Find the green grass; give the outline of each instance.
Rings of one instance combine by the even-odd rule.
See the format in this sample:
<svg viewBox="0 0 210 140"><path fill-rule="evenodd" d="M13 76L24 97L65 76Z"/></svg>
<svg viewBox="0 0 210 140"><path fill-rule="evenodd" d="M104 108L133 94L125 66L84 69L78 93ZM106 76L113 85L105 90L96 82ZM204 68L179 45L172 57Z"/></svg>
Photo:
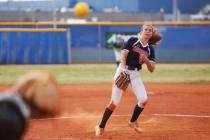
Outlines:
<svg viewBox="0 0 210 140"><path fill-rule="evenodd" d="M49 71L54 74L57 80L61 84L86 84L107 83L111 83L116 69L116 64L73 64L69 65L0 65L0 85L9 85L13 84L18 77L23 74L31 70L38 70ZM210 64L157 64L156 69L154 73L149 73L144 65L141 72L141 76L144 82L151 83L164 83L168 82L173 83L210 83Z"/></svg>
<svg viewBox="0 0 210 140"><path fill-rule="evenodd" d="M147 82L154 82L163 83L167 82L174 83L206 83L210 82L210 64L159 64L155 66L157 67L156 68L155 72L151 74L146 71L146 67L142 68L145 69L141 72L142 78L143 80Z"/></svg>

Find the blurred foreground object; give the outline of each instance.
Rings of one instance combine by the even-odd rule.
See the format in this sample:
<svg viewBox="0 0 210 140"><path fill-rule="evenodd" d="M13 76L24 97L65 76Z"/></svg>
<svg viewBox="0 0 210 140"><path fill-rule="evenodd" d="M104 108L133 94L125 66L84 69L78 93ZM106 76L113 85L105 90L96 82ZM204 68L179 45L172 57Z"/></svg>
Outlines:
<svg viewBox="0 0 210 140"><path fill-rule="evenodd" d="M20 77L13 88L13 90L20 94L31 106L46 112L53 114L57 112L57 108L59 101L59 96L57 87L57 83L53 75L47 72L30 72Z"/></svg>
<svg viewBox="0 0 210 140"><path fill-rule="evenodd" d="M1 93L0 96L0 139L5 140L20 140L26 129L30 118L40 117L39 118L55 115L58 113L59 95L56 81L52 74L45 72L30 72L20 77L12 88L7 91Z"/></svg>

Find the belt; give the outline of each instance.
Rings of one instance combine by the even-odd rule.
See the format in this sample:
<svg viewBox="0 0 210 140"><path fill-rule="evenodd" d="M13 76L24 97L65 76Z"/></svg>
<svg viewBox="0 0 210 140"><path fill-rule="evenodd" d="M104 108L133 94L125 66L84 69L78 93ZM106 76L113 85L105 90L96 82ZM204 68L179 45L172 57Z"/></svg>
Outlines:
<svg viewBox="0 0 210 140"><path fill-rule="evenodd" d="M127 66L127 69L130 70L135 70L139 71L141 69L136 67L131 66Z"/></svg>

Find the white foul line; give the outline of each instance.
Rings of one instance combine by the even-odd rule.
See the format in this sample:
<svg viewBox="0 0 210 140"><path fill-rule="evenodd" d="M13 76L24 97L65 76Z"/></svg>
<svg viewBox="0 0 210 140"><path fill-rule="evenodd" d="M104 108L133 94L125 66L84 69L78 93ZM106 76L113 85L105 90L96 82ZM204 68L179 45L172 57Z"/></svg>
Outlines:
<svg viewBox="0 0 210 140"><path fill-rule="evenodd" d="M54 140L81 140L81 138L66 138L56 137L52 138L48 137L32 137L32 139L36 139L40 140L41 139ZM92 140L89 138L84 138L87 140Z"/></svg>
<svg viewBox="0 0 210 140"><path fill-rule="evenodd" d="M172 117L186 117L199 118L210 118L210 116L207 116L203 115L205 116L201 115L190 115L176 114L151 114L154 116L159 116Z"/></svg>
<svg viewBox="0 0 210 140"><path fill-rule="evenodd" d="M54 120L69 119L82 119L86 118L84 119L89 118L99 118L102 116L100 115L74 115L70 116L66 116L60 117L48 118L36 119L32 119L29 121L33 121L40 120L38 121L47 120ZM188 117L195 118L210 118L210 116L202 115L195 115L179 114L150 114L153 116L168 117L186 117L190 118ZM111 115L114 117L129 117L132 115L121 114L123 115ZM148 115L141 115L144 116L150 116Z"/></svg>

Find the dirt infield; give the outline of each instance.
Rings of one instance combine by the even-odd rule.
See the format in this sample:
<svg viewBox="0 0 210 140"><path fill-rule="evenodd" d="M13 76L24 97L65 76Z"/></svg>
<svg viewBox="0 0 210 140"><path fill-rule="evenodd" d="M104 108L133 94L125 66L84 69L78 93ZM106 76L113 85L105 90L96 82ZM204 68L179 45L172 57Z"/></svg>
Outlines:
<svg viewBox="0 0 210 140"><path fill-rule="evenodd" d="M99 84L97 85L78 85L64 86L60 87L61 93L61 105L60 107L61 111L58 117L38 120L31 120L28 130L24 136L24 140L42 140L46 139L55 140L81 140L104 139L147 140L206 140L210 139L210 84L145 84L149 95L149 101L142 115L139 120L143 130L143 133L139 134L132 129L128 127L127 123L133 110L134 105L136 104L136 100L130 89L124 94L120 105L114 113L107 125L106 130L103 136L99 138L94 136L94 126L98 123L106 105L109 101L111 93L111 84Z"/></svg>

